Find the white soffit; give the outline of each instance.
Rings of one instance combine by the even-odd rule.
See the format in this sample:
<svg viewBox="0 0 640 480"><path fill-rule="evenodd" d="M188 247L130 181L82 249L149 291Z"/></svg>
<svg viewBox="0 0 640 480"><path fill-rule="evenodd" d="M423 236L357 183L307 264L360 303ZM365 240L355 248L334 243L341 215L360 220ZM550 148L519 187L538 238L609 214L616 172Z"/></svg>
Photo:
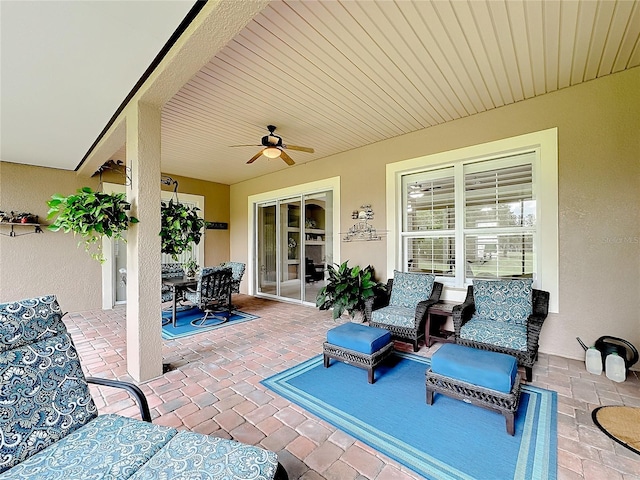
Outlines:
<svg viewBox="0 0 640 480"><path fill-rule="evenodd" d="M15 1L1 0L0 5L0 87L2 96L0 110L0 160L4 161L74 170L112 116L192 7L194 1Z"/></svg>

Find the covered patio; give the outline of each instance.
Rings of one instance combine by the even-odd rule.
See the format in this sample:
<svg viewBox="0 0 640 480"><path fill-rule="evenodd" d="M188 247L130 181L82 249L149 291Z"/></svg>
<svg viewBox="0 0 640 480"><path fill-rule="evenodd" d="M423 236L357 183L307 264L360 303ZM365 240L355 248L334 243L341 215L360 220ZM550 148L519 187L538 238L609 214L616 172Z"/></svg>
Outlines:
<svg viewBox="0 0 640 480"><path fill-rule="evenodd" d="M336 325L329 313L308 307L238 295L234 299L241 310L260 316L254 321L163 343L162 359L171 365L171 372L140 385L149 400L154 423L230 438L276 451L291 479L390 480L418 480L422 477L262 386L261 380L321 353L326 331ZM615 404L640 405L640 377L633 371L624 383L614 383L603 375L595 376L587 373L582 362L542 353L534 368L533 385L558 391L558 479L632 479L640 469L640 458L603 435L592 422L590 412L598 406ZM65 318L88 375L131 380L126 371L125 326L125 308L117 307L110 311L97 310L69 313ZM137 408L126 394L92 388L100 411L136 416ZM431 356L437 344L429 349L422 347L417 355ZM397 343L395 348L410 348L407 344Z"/></svg>

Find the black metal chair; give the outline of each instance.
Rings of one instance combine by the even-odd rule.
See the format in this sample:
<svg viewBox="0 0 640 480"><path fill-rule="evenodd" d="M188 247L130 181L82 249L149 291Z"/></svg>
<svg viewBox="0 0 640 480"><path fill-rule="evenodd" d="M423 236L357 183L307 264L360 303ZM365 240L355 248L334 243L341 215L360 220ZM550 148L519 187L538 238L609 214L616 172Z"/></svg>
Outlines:
<svg viewBox="0 0 640 480"><path fill-rule="evenodd" d="M324 280L325 274L323 267L315 264L313 260L307 257L305 260L305 279L307 283L312 283L318 281Z"/></svg>
<svg viewBox="0 0 640 480"><path fill-rule="evenodd" d="M246 265L241 262L224 262L220 264L220 268L231 268L232 272L232 293L240 293L240 284L245 271Z"/></svg>
<svg viewBox="0 0 640 480"><path fill-rule="evenodd" d="M232 307L231 299L233 278L231 268L227 268L215 267L217 268L206 269L200 277L196 290L189 289L184 293L184 297L196 305L206 314L203 317L196 319L191 322L193 326L201 327L210 326L215 319L215 323L223 323L227 321L231 315ZM216 316L220 312L225 312L226 316Z"/></svg>

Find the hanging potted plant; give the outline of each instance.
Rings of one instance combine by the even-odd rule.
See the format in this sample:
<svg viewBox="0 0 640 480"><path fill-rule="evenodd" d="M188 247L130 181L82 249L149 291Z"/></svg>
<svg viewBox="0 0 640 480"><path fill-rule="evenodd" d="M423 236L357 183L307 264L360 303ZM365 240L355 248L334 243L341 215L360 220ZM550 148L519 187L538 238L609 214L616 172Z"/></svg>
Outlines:
<svg viewBox="0 0 640 480"><path fill-rule="evenodd" d="M329 273L329 277L325 286L319 291L316 301L316 306L321 310L333 309L332 315L334 320L339 318L346 310L352 319L364 319L365 299L373 296L385 289L385 285L374 280L374 268L370 265L363 269L358 266L352 268L348 266L348 260L340 265L329 265L327 269Z"/></svg>
<svg viewBox="0 0 640 480"><path fill-rule="evenodd" d="M190 251L193 244L199 244L202 236L205 225L205 221L197 215L199 207L186 205L170 199L168 202L161 202L161 228L160 235L162 240L161 249L162 253L171 255L174 260L178 260L178 255L186 251Z"/></svg>
<svg viewBox="0 0 640 480"><path fill-rule="evenodd" d="M66 233L72 232L76 235L80 235L83 239L78 244L84 243L85 249L93 258L103 264L105 260L102 250L101 236L106 236L110 238L125 240L121 234L128 229L129 224L138 223L138 219L129 215L130 205L124 193L114 193L110 194L93 191L89 186L80 189L74 194L67 196L56 194L47 202L49 209L47 218L50 219L57 215L54 222L47 229L54 231L62 230Z"/></svg>

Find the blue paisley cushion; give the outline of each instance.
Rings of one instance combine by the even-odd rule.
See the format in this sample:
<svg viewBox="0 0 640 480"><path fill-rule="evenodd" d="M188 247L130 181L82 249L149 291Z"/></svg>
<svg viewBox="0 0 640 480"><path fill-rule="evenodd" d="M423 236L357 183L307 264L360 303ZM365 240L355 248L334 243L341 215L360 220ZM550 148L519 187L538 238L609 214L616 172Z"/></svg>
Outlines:
<svg viewBox="0 0 640 480"><path fill-rule="evenodd" d="M528 318L532 313L532 279L524 279L520 280L501 280L497 281L473 280L473 294L477 317L513 323L520 325L526 325Z"/></svg>
<svg viewBox="0 0 640 480"><path fill-rule="evenodd" d="M168 302L173 300L173 295L171 291L164 291L164 288L161 294L161 300L164 304L164 302Z"/></svg>
<svg viewBox="0 0 640 480"><path fill-rule="evenodd" d="M381 308L372 312L372 322L379 324L390 325L411 328L416 328L415 319L415 308L408 308L400 306L391 305ZM395 289L395 284L393 288Z"/></svg>
<svg viewBox="0 0 640 480"><path fill-rule="evenodd" d="M72 479L95 480L112 480L127 479L154 455L178 432L174 429L112 414L102 415L51 446L12 468L8 473L12 479L37 480L65 480Z"/></svg>
<svg viewBox="0 0 640 480"><path fill-rule="evenodd" d="M478 342L521 351L527 351L527 326L518 324L505 322L497 322L491 319L484 319L474 315L469 321L462 326L460 333L461 338Z"/></svg>
<svg viewBox="0 0 640 480"><path fill-rule="evenodd" d="M96 417L97 411L92 399L74 347L68 333L50 337L28 346L24 346L0 353L0 416L1 442L0 472L7 469L51 445ZM55 332L58 323L64 328L62 321L58 320L54 325ZM11 316L5 316L12 322Z"/></svg>
<svg viewBox="0 0 640 480"><path fill-rule="evenodd" d="M431 274L414 273L394 271L393 282L389 305L409 308L414 310L419 302L430 298L433 287L435 276Z"/></svg>
<svg viewBox="0 0 640 480"><path fill-rule="evenodd" d="M61 320L62 314L55 296L50 295L13 302L0 304L0 352L19 347L66 332L66 328Z"/></svg>
<svg viewBox="0 0 640 480"><path fill-rule="evenodd" d="M200 302L200 296L201 298L200 292L195 292L185 291L183 294L184 299L185 299L195 304L199 304Z"/></svg>
<svg viewBox="0 0 640 480"><path fill-rule="evenodd" d="M277 458L276 454L257 447L243 444L230 440L208 436L186 431L180 431L177 435L140 469L132 476L130 480L268 480L274 477L277 466Z"/></svg>
<svg viewBox="0 0 640 480"><path fill-rule="evenodd" d="M184 275L183 267L181 263L162 263L161 266L161 272L162 278L180 277Z"/></svg>
<svg viewBox="0 0 640 480"><path fill-rule="evenodd" d="M183 293L183 297L187 300L195 304L201 304L201 284L199 279L196 290L197 291L193 291L185 290ZM218 266L214 267L203 267L200 272L200 279L205 275L219 270L223 270L225 267Z"/></svg>

